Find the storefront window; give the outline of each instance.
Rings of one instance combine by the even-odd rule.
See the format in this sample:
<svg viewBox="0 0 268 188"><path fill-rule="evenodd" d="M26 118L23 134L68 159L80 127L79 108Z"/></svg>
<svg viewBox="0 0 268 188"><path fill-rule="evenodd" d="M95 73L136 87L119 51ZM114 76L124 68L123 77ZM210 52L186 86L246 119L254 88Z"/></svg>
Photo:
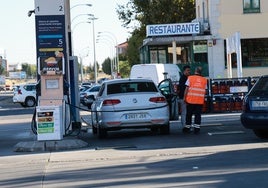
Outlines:
<svg viewBox="0 0 268 188"><path fill-rule="evenodd" d="M194 58L194 62L200 62L205 63L203 62L207 63L208 62L207 55L207 41L195 41L193 47Z"/></svg>
<svg viewBox="0 0 268 188"><path fill-rule="evenodd" d="M268 66L268 39L266 38L262 38L258 39L245 39L241 40L242 61L243 68L244 67L253 67L260 66L260 67L264 66Z"/></svg>
<svg viewBox="0 0 268 188"><path fill-rule="evenodd" d="M147 63L167 63L167 47L165 46L154 46L156 47L151 47L149 48L149 52L150 62Z"/></svg>
<svg viewBox="0 0 268 188"><path fill-rule="evenodd" d="M153 63L158 63L157 52L157 50L150 50L150 62Z"/></svg>
<svg viewBox="0 0 268 188"><path fill-rule="evenodd" d="M242 39L241 42L241 47L242 63L242 67L267 67L268 65L268 38L260 38L258 39ZM237 55L236 53L232 53L231 55L232 63L232 67L235 68L237 67ZM225 51L226 49L226 40L225 42ZM226 56L225 58L225 62L228 62L227 61ZM225 67L227 67L226 63L225 63ZM226 55L226 50L225 53Z"/></svg>
<svg viewBox="0 0 268 188"><path fill-rule="evenodd" d="M260 13L260 0L243 0L243 12L246 13Z"/></svg>

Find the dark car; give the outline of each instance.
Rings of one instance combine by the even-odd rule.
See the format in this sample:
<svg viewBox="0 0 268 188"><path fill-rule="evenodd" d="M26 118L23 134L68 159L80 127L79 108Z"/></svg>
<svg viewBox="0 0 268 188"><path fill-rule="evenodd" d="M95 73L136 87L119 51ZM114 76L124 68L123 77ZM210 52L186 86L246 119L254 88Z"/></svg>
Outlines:
<svg viewBox="0 0 268 188"><path fill-rule="evenodd" d="M240 117L241 122L245 128L252 129L257 137L267 139L268 137L268 75L264 75L266 76L261 76L248 93L245 97L243 101L243 110Z"/></svg>

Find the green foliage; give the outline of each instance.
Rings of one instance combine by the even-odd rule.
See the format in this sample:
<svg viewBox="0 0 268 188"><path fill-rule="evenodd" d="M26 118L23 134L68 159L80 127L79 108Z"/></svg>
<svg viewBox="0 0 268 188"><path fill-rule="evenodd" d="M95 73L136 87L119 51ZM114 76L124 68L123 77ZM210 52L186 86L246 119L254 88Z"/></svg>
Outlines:
<svg viewBox="0 0 268 188"><path fill-rule="evenodd" d="M5 67L0 66L0 75L5 75L6 73L5 69L3 68Z"/></svg>
<svg viewBox="0 0 268 188"><path fill-rule="evenodd" d="M139 50L141 46L142 42L144 38L144 36L140 33L142 32L136 31L138 32L133 32L132 37L129 39L128 44L127 56L128 56L129 65L132 66L136 64L140 64L140 59Z"/></svg>
<svg viewBox="0 0 268 188"><path fill-rule="evenodd" d="M195 0L164 0L166 1L160 0L130 0L127 4L118 6L117 11L119 18L123 23L123 26L128 28L132 27L132 28L136 29L140 28L149 24L159 24L172 23L189 22L195 18ZM138 23L138 27L136 23Z"/></svg>
<svg viewBox="0 0 268 188"><path fill-rule="evenodd" d="M22 65L22 71L25 71L26 72L26 76L29 78L36 78L36 76L37 70L36 65L32 64L24 63Z"/></svg>
<svg viewBox="0 0 268 188"><path fill-rule="evenodd" d="M128 78L130 74L130 72L131 64L130 66L128 61L120 61L119 64L120 73L122 78Z"/></svg>
<svg viewBox="0 0 268 188"><path fill-rule="evenodd" d="M130 65L136 64L140 64L139 57L139 49L142 45L142 41L146 38L146 25L155 24L180 23L187 22L191 22L195 17L195 0L131 0L124 5L118 5L117 12L119 18L122 22L125 28L133 30L131 38L129 40L127 56Z"/></svg>
<svg viewBox="0 0 268 188"><path fill-rule="evenodd" d="M110 58L106 58L102 64L102 71L106 74L111 75L111 59Z"/></svg>

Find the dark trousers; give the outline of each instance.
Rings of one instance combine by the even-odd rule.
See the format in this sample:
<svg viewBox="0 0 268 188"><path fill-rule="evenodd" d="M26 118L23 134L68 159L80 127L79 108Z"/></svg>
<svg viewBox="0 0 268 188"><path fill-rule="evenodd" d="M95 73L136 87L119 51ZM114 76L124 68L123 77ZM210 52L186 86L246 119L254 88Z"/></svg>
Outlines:
<svg viewBox="0 0 268 188"><path fill-rule="evenodd" d="M204 105L194 104L187 104L186 122L186 125L191 125L192 123L192 116L195 115L194 122L194 124L201 125L201 118L202 106Z"/></svg>

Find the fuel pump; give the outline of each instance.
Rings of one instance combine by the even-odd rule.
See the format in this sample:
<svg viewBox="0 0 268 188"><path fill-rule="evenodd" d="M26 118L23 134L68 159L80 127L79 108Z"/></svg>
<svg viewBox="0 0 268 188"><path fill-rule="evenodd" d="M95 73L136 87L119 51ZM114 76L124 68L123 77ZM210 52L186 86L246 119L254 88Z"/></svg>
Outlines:
<svg viewBox="0 0 268 188"><path fill-rule="evenodd" d="M64 57L44 56L43 57L39 57L38 62L38 73L40 77L40 94L41 94L38 98L36 109L37 134L38 140L61 140L63 137L65 131L66 117L64 112L66 111L65 107L64 90L64 78L63 80L64 72Z"/></svg>
<svg viewBox="0 0 268 188"><path fill-rule="evenodd" d="M35 15L36 31L37 63L38 83L37 87L38 91L36 111L35 117L36 121L36 132L38 140L61 140L66 133L66 130L71 123L70 110L66 103L69 97L69 63L68 42L67 24L66 23L68 11L66 9L65 0L35 0L35 7L34 11Z"/></svg>

